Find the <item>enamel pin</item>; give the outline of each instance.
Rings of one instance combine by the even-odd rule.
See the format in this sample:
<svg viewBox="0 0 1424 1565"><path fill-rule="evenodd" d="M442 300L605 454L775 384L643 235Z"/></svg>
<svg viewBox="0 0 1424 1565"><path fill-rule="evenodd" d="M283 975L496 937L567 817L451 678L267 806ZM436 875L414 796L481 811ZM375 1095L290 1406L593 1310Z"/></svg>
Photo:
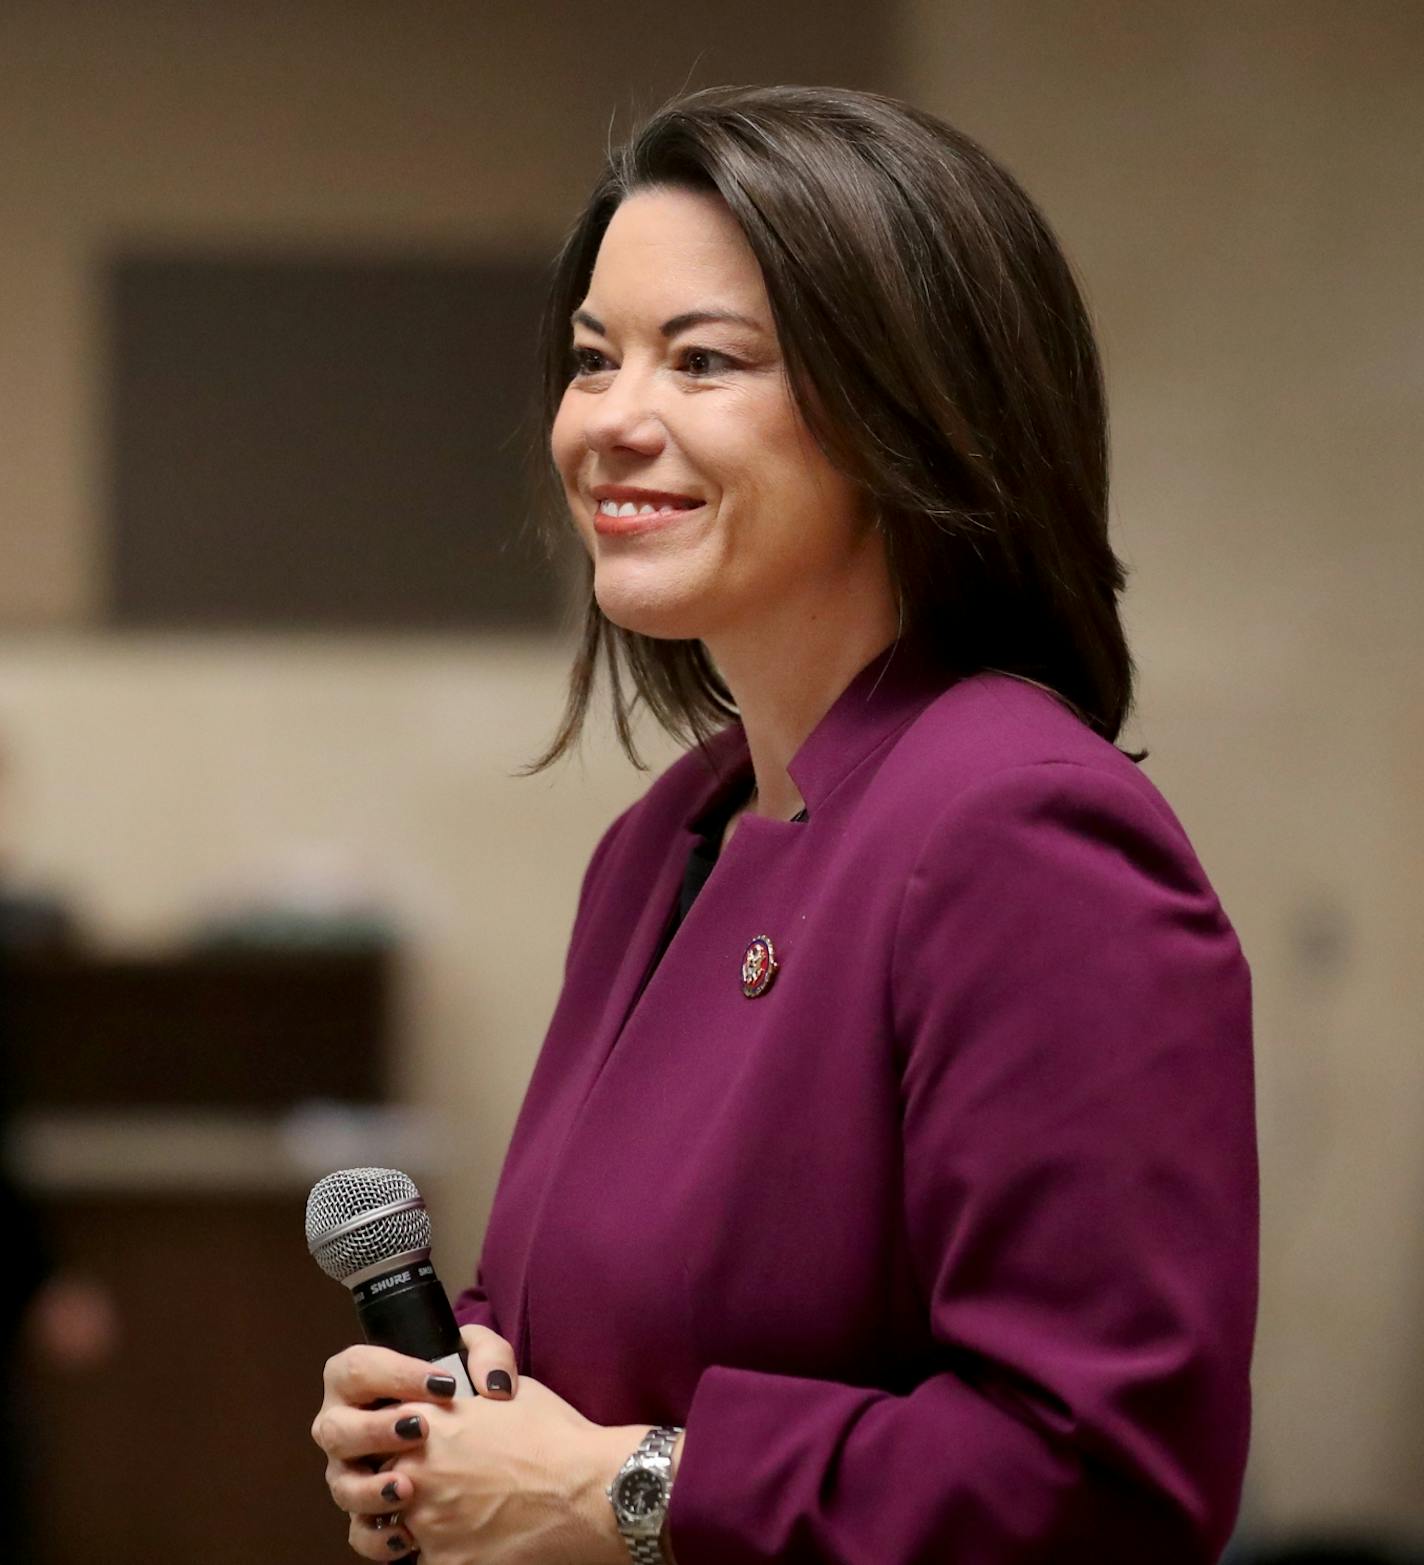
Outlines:
<svg viewBox="0 0 1424 1565"><path fill-rule="evenodd" d="M741 966L741 977L743 993L747 998L755 998L764 994L771 984L778 968L773 946L769 936L761 935L752 940L746 949Z"/></svg>

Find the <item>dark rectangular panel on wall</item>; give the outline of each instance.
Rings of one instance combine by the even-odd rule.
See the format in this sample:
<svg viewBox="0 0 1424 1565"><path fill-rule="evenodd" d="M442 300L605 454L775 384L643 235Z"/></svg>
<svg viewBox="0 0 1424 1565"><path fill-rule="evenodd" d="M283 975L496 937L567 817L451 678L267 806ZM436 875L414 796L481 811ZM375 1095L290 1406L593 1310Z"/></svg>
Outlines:
<svg viewBox="0 0 1424 1565"><path fill-rule="evenodd" d="M115 626L144 628L426 630L554 626L563 603L559 572L546 560L530 526L529 455L537 373L535 331L543 280L543 262L155 254L121 256L109 268L109 441L108 618Z"/></svg>

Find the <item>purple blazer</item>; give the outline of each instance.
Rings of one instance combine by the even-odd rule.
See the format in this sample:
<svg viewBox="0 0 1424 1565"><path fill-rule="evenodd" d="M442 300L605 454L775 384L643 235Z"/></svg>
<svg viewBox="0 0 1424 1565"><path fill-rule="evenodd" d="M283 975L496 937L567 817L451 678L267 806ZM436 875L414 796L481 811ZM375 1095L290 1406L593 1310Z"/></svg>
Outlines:
<svg viewBox="0 0 1424 1565"><path fill-rule="evenodd" d="M738 724L679 760L606 832L587 868L562 992L510 1143L474 1286L457 1302L460 1319L489 1325L513 1342L520 1365L600 1423L684 1423L688 1434L667 1523L678 1565L991 1565L1037 1561L1169 1565L1216 1560L1235 1517L1247 1444L1257 1265L1257 1203L1248 971L1232 929L1177 820L1143 772L1040 689L1003 675L980 675L952 685L897 646L864 668L806 740L789 768L810 812L805 824L745 816L658 967L647 973L679 891L697 817L751 766ZM770 937L779 968L763 994L743 993L743 956L756 936Z"/></svg>

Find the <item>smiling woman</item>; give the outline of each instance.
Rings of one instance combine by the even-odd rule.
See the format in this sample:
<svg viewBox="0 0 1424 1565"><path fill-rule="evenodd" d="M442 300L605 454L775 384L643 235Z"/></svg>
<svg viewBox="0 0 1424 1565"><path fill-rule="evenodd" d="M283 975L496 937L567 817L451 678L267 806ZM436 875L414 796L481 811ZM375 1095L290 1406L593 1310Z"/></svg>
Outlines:
<svg viewBox="0 0 1424 1565"><path fill-rule="evenodd" d="M416 1363L356 1347L331 1362L317 1434L357 1552L384 1559L418 1546L427 1565L566 1561L688 1565L999 1565L1065 1561L1205 1565L1230 1532L1245 1459L1255 1295L1256 1203L1248 972L1234 933L1171 808L1115 741L1131 699L1131 666L1117 608L1123 574L1107 538L1105 414L1092 334L1068 266L1031 201L975 143L918 111L872 95L823 89L729 87L671 103L613 158L560 256L546 316L545 388L560 529L574 528L588 557L588 616L562 728L534 771L573 745L602 660L630 755L625 674L664 725L696 743L603 836L585 873L559 1000L507 1154L474 1283L458 1300L479 1398L452 1405Z"/></svg>

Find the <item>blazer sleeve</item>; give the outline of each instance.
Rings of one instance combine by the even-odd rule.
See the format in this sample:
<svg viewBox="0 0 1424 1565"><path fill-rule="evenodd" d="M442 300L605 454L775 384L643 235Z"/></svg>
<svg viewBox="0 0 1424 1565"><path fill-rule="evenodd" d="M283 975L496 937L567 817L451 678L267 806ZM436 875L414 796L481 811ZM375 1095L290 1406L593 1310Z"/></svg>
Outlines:
<svg viewBox="0 0 1424 1565"><path fill-rule="evenodd" d="M712 1366L698 1380L668 1525L677 1564L1002 1565L1075 1559L1174 1565L1216 1560L1236 1516L1249 1422L1248 1368L1255 1313L1257 1204L1248 971L1235 938L1179 827L1159 799L1129 779L1078 764L1047 763L1008 770L957 797L933 829L904 893L892 949L889 999L902 1086L904 1223L939 1362L909 1394Z"/></svg>

